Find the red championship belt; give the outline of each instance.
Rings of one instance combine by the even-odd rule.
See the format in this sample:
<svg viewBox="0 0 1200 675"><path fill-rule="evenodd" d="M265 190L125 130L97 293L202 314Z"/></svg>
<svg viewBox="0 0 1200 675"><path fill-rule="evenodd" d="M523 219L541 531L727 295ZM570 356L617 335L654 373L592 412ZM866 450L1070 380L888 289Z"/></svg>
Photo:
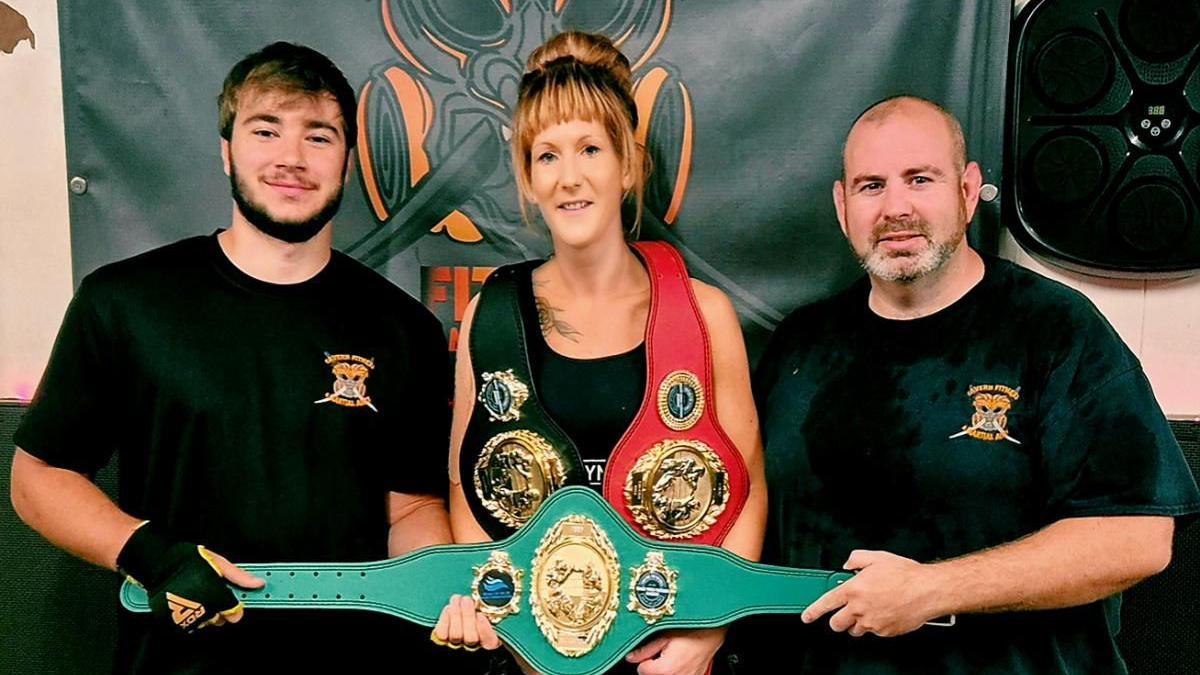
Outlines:
<svg viewBox="0 0 1200 675"><path fill-rule="evenodd" d="M603 496L631 525L650 538L717 545L724 539L743 508L749 492L748 474L741 454L718 423L713 384L710 340L682 258L670 245L660 242L639 242L633 245L645 263L651 283L651 301L646 331L647 386L644 399L637 415L610 457L603 485Z"/></svg>

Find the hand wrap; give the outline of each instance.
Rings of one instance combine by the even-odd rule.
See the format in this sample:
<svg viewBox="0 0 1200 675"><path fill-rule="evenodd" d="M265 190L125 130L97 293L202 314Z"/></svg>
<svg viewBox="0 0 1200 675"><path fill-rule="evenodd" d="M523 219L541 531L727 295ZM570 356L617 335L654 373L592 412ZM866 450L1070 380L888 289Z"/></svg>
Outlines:
<svg viewBox="0 0 1200 675"><path fill-rule="evenodd" d="M168 617L177 628L190 633L210 623L219 615L228 615L240 609L241 604L227 585L210 553L202 546L186 542L175 541L157 529L153 523L146 523L134 532L117 557L118 569L147 590L151 613Z"/></svg>

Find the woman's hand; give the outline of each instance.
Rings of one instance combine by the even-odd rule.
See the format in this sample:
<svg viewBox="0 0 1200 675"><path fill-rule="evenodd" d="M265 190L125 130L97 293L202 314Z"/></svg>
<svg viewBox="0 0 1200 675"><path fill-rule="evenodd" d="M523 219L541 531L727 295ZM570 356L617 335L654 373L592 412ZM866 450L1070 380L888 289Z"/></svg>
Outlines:
<svg viewBox="0 0 1200 675"><path fill-rule="evenodd" d="M474 651L480 648L487 650L495 650L502 644L491 623L486 616L476 611L473 599L467 596L452 595L441 613L438 622L431 633L430 639L436 644L454 649L464 648L468 651Z"/></svg>
<svg viewBox="0 0 1200 675"><path fill-rule="evenodd" d="M705 675L713 657L724 641L727 628L723 628L666 632L634 650L626 657L627 661L638 664L638 675Z"/></svg>

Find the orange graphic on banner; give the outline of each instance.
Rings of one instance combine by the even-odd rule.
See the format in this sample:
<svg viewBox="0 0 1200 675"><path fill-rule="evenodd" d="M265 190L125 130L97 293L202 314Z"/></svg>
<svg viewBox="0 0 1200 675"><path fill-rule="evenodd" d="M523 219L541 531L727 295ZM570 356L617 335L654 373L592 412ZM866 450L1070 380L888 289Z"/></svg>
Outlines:
<svg viewBox="0 0 1200 675"><path fill-rule="evenodd" d="M422 63L415 56L408 48L404 42L392 27L393 21L388 1L381 2L383 23L389 38L393 45L404 58L421 72L427 75L432 75L431 71Z"/></svg>
<svg viewBox="0 0 1200 675"><path fill-rule="evenodd" d="M475 243L482 240L483 236L472 220L460 211L455 210L432 228L431 232L436 234L445 231L450 237L456 241L467 243Z"/></svg>
<svg viewBox="0 0 1200 675"><path fill-rule="evenodd" d="M677 83L683 103L683 125L682 144L678 171L673 181L674 187L671 200L662 218L665 223L672 224L677 217L685 196L690 173L693 133L692 104L687 88L681 83ZM652 69L635 84L633 93L639 117L639 125L635 133L637 142L644 147L648 146L650 128L653 117L654 107L670 74L663 68L657 67Z"/></svg>
<svg viewBox="0 0 1200 675"><path fill-rule="evenodd" d="M386 71L386 77L397 93L402 106L406 113L404 118L411 170L410 185L414 186L430 171L430 163L424 148L425 137L432 125L433 107L428 93L422 84L400 68L393 67Z"/></svg>
<svg viewBox="0 0 1200 675"><path fill-rule="evenodd" d="M428 284L426 290L426 305L445 323L444 311L439 306L450 302L452 310L452 323L449 333L449 349L456 352L460 326L469 302L487 278L497 268L493 267L439 266L428 269Z"/></svg>
<svg viewBox="0 0 1200 675"><path fill-rule="evenodd" d="M500 156L510 137L515 93L511 78L522 73L528 49L578 20L565 14L568 6L584 5L583 1L561 0L491 0L492 7L478 10L499 15L500 24L479 33L470 25L459 25L432 3L378 0L384 31L398 58L377 65L359 97L359 154L364 188L376 222L388 223L404 211L404 221L366 235L347 252L376 267L420 239L421 230L446 235L459 244L493 243L502 249L522 248L501 229L507 207L496 208L497 194L512 189L512 174ZM598 11L612 14L605 30L633 63L630 69L647 81L637 101L643 145L670 148L671 160L656 180L651 210L668 225L676 222L686 190L692 151L692 99L672 68L650 66L665 40L674 14L675 0L634 0ZM413 209L405 210L425 190L439 193L432 199L419 199ZM652 133L649 120L656 107L659 118ZM493 227L497 237L482 235ZM436 111L440 123L431 126ZM394 247L388 239L403 241Z"/></svg>

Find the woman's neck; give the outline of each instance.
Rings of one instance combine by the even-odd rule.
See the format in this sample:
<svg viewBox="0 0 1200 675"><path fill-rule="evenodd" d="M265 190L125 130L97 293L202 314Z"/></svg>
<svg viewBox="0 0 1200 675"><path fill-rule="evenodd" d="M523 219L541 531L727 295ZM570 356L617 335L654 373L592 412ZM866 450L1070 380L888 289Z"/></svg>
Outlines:
<svg viewBox="0 0 1200 675"><path fill-rule="evenodd" d="M566 294L578 298L591 298L595 300L621 297L643 292L648 288L649 280L646 271L622 237L612 241L606 240L601 244L580 248L556 247L554 257L535 272L535 281L554 281Z"/></svg>

